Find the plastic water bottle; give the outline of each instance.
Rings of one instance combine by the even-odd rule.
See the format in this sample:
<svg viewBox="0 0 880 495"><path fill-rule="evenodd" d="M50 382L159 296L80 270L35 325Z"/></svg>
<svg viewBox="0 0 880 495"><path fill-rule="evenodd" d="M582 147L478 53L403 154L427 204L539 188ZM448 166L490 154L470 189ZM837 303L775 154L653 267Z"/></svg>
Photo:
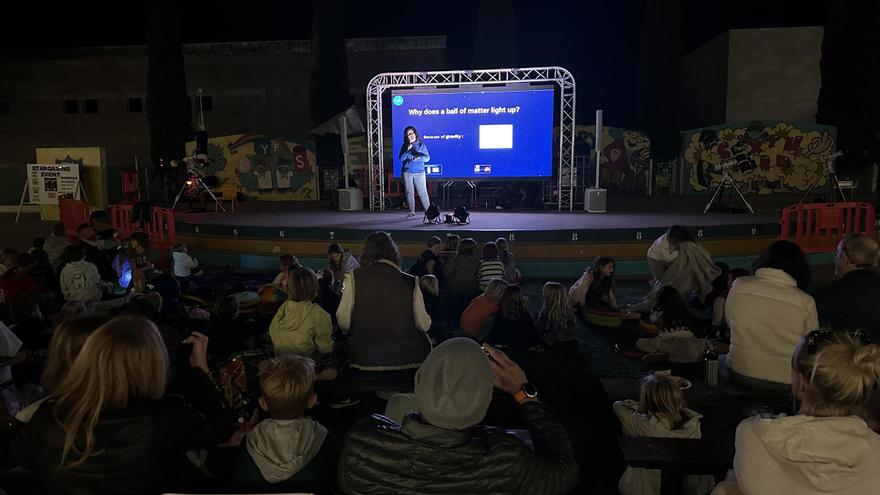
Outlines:
<svg viewBox="0 0 880 495"><path fill-rule="evenodd" d="M716 350L712 343L707 339L705 343L704 359L705 371L705 381L707 386L714 387L718 385L718 355Z"/></svg>

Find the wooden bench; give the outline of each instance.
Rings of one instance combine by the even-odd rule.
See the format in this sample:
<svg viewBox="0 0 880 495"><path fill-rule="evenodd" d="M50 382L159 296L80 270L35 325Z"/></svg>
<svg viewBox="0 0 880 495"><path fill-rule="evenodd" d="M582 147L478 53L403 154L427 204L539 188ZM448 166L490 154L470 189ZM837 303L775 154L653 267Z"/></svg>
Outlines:
<svg viewBox="0 0 880 495"><path fill-rule="evenodd" d="M670 495L683 493L685 475L709 474L715 477L716 482L722 480L728 468L732 466L735 449L734 438L691 439L636 437L620 437L618 441L626 463L631 467L661 470L661 495Z"/></svg>

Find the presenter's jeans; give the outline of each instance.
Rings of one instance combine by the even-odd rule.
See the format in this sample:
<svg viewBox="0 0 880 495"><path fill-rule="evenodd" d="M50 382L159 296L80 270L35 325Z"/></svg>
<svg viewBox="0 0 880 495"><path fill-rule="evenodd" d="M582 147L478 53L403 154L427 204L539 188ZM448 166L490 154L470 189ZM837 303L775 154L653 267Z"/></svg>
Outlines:
<svg viewBox="0 0 880 495"><path fill-rule="evenodd" d="M411 173L405 172L403 175L403 181L405 186L408 206L411 213L415 213L415 194L418 193L423 208L426 209L430 204L430 199L428 193L426 181L426 175L424 172L420 173Z"/></svg>

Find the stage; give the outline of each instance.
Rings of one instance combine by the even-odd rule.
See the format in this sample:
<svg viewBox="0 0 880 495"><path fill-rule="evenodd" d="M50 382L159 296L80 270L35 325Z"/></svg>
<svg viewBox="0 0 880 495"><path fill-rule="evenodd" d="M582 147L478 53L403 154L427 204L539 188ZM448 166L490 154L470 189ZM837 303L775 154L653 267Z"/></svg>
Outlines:
<svg viewBox="0 0 880 495"><path fill-rule="evenodd" d="M584 212L471 210L470 224L424 224L422 214L407 219L405 209L381 212L359 211L338 211L314 204L254 202L244 203L242 211L224 213L175 211L177 235L198 256L214 264L262 268L275 267L279 253L293 253L310 266L321 266L326 258L327 244L337 241L358 254L363 238L370 232L380 230L391 232L405 258L414 259L424 248L425 239L434 235L443 238L450 233L473 238L481 243L503 236L511 241L512 250L526 275L536 275L578 272L598 255L610 255L620 260L619 273L624 274L640 274L646 271L644 256L651 242L673 224L686 225L715 257L742 260L757 254L778 236L779 207L767 206L754 214L701 213L699 205L686 201L631 198L614 208L623 198L616 198L606 214L589 214Z"/></svg>

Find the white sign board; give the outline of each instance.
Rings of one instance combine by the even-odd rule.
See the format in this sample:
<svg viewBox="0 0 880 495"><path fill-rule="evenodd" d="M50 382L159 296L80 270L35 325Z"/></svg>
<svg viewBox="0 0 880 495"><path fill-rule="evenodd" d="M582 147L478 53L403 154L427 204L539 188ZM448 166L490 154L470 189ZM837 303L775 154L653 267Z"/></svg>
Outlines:
<svg viewBox="0 0 880 495"><path fill-rule="evenodd" d="M71 194L74 198L78 198L80 177L79 172L79 165L74 163L63 163L59 164L27 164L27 172L28 190L31 203L46 204L58 204L58 197L62 195Z"/></svg>

